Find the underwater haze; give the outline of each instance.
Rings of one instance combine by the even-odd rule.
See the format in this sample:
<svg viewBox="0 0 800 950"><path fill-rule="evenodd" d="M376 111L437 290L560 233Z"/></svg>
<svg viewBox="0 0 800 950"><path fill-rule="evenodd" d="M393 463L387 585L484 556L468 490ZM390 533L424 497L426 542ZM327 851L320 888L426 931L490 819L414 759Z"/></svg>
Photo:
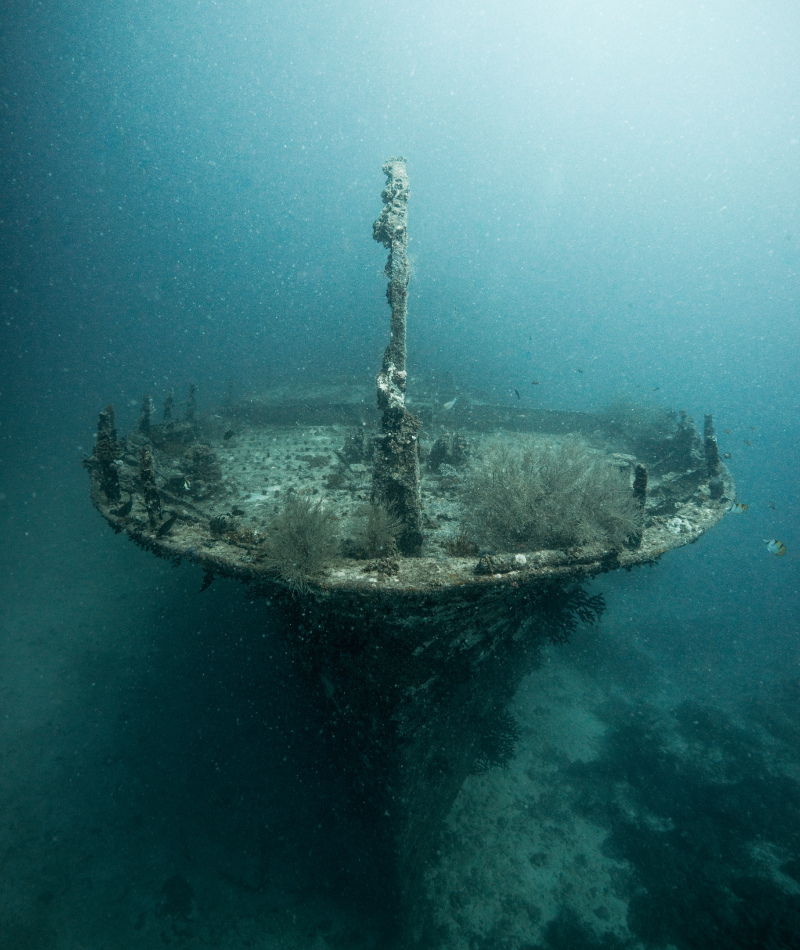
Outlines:
<svg viewBox="0 0 800 950"><path fill-rule="evenodd" d="M409 204L408 393L433 390L443 402L468 392L507 406L594 411L615 403L711 414L742 506L696 544L669 554L654 568L592 582L609 604L601 623L551 647L511 703L521 734L513 762L469 777L451 811L427 885L441 950L719 950L800 948L800 540L797 481L800 464L800 7L790 0L465 2L195 0L7 3L0 14L2 158L0 279L0 946L9 950L379 948L383 921L367 840L325 741L322 712L309 707L280 621L236 583L219 581L201 595L198 567L172 568L114 536L92 508L81 458L93 449L98 411L112 401L122 433L136 424L144 392L158 401L195 383L201 409L284 386L307 394L331 385L372 387L388 337L384 249L372 239L388 156L405 156L412 190Z"/></svg>

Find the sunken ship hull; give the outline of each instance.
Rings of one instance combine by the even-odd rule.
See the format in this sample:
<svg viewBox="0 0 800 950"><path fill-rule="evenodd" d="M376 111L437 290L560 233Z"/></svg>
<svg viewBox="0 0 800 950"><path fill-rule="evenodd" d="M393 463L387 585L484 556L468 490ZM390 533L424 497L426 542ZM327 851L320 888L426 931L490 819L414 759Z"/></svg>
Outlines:
<svg viewBox="0 0 800 950"><path fill-rule="evenodd" d="M269 556L268 536L262 529L287 497L304 492L341 513L341 525L369 499L370 441L363 432L376 422L361 400L306 399L301 402L276 398L228 406L200 421L192 410L184 420L153 424L147 403L140 424L127 438L118 440L110 406L101 415L95 452L87 461L93 504L111 526L158 556L193 562L203 567L206 587L216 575L239 579L284 612L294 653L313 681L335 732L347 742L354 800L384 860L387 896L393 906L392 938L399 948L430 944L422 878L436 848L439 829L468 774L511 755L515 726L502 712L524 675L534 667L542 643L565 638L578 623L595 621L602 609L602 599L588 595L585 582L596 574L657 561L667 551L697 540L722 517L734 498L734 486L718 455L709 418L702 438L689 418L681 417L670 431L621 431L609 414L526 412L467 402L445 418L433 403L416 409L446 457L466 445L478 453L481 440L500 431L508 438L535 433L558 437L574 432L594 440L629 470L644 511L642 531L624 545L487 553L459 551L449 543L461 486L453 464L432 465L433 448L422 465L423 523L430 539L419 556L337 556L312 577L286 580Z"/></svg>

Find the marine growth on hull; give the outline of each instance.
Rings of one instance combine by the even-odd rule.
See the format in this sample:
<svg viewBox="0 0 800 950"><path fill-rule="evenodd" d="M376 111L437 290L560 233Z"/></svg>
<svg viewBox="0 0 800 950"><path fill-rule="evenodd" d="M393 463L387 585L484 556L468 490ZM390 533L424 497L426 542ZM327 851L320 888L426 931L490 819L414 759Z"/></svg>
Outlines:
<svg viewBox="0 0 800 950"><path fill-rule="evenodd" d="M710 420L702 437L689 417L661 409L621 404L599 413L548 412L492 406L464 392L454 407L424 396L413 408L421 424L416 441L420 478L422 544L414 557L403 557L397 544L403 526L393 506L374 494L373 479L378 421L366 394L350 392L314 394L299 399L286 391L227 405L201 418L194 407L194 392L181 419L174 419L171 398L159 423L147 396L139 425L126 438L117 438L111 406L101 414L97 447L87 463L93 477L93 500L109 521L143 544L166 555L196 560L213 573L246 575L295 589L328 584L391 584L443 582L539 571L582 562L621 564L650 559L701 534L727 507L734 492L716 451Z"/></svg>

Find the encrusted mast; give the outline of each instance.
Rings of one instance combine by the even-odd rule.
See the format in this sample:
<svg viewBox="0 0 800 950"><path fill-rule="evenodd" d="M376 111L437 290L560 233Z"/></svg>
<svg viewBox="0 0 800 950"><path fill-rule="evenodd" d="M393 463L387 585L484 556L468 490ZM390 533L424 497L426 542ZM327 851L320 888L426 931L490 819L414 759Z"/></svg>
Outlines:
<svg viewBox="0 0 800 950"><path fill-rule="evenodd" d="M373 237L390 251L384 273L389 279L386 295L391 308L390 342L384 354L382 370L377 378L379 408L385 410L390 407L404 407L406 383L406 338L407 290L409 279L407 252L407 205L410 192L404 158L389 158L382 167L387 177L387 183L382 193L384 204L380 217L373 223Z"/></svg>
<svg viewBox="0 0 800 950"><path fill-rule="evenodd" d="M373 477L372 500L385 504L400 518L403 527L397 542L401 553L408 556L420 555L422 545L420 482L418 440L419 420L405 409L406 373L406 322L409 273L407 254L407 204L410 193L404 158L388 158L383 167L387 182L382 194L384 205L380 216L373 226L373 237L390 250L385 271L388 278L387 298L391 308L390 341L384 353L382 369L377 378L378 405L383 414L381 435L377 439Z"/></svg>

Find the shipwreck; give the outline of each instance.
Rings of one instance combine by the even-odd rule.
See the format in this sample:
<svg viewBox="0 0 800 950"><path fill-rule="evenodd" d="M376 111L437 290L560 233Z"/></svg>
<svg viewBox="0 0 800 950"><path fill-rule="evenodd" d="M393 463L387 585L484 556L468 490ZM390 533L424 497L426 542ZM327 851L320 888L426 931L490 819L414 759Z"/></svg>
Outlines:
<svg viewBox="0 0 800 950"><path fill-rule="evenodd" d="M269 392L198 412L193 386L179 415L170 394L158 416L150 396L144 396L139 424L125 437L118 436L111 404L101 411L93 455L86 460L93 504L111 527L160 557L195 563L204 569L204 588L217 576L239 579L285 614L294 652L353 751L353 787L368 809L385 857L387 888L394 902L392 931L397 947L421 946L428 938L422 875L436 849L437 833L468 773L508 756L514 730L503 711L523 676L533 668L542 643L565 638L577 624L597 619L603 602L586 585L597 574L654 563L668 551L696 541L721 519L736 497L733 482L719 455L711 417L706 415L702 434L686 414L622 406L591 414L494 405L467 392L446 403L430 386L407 401L406 341L408 180L404 158L388 159L382 209L373 236L388 249L387 296L391 310L390 338L377 379L377 402L360 391Z"/></svg>

